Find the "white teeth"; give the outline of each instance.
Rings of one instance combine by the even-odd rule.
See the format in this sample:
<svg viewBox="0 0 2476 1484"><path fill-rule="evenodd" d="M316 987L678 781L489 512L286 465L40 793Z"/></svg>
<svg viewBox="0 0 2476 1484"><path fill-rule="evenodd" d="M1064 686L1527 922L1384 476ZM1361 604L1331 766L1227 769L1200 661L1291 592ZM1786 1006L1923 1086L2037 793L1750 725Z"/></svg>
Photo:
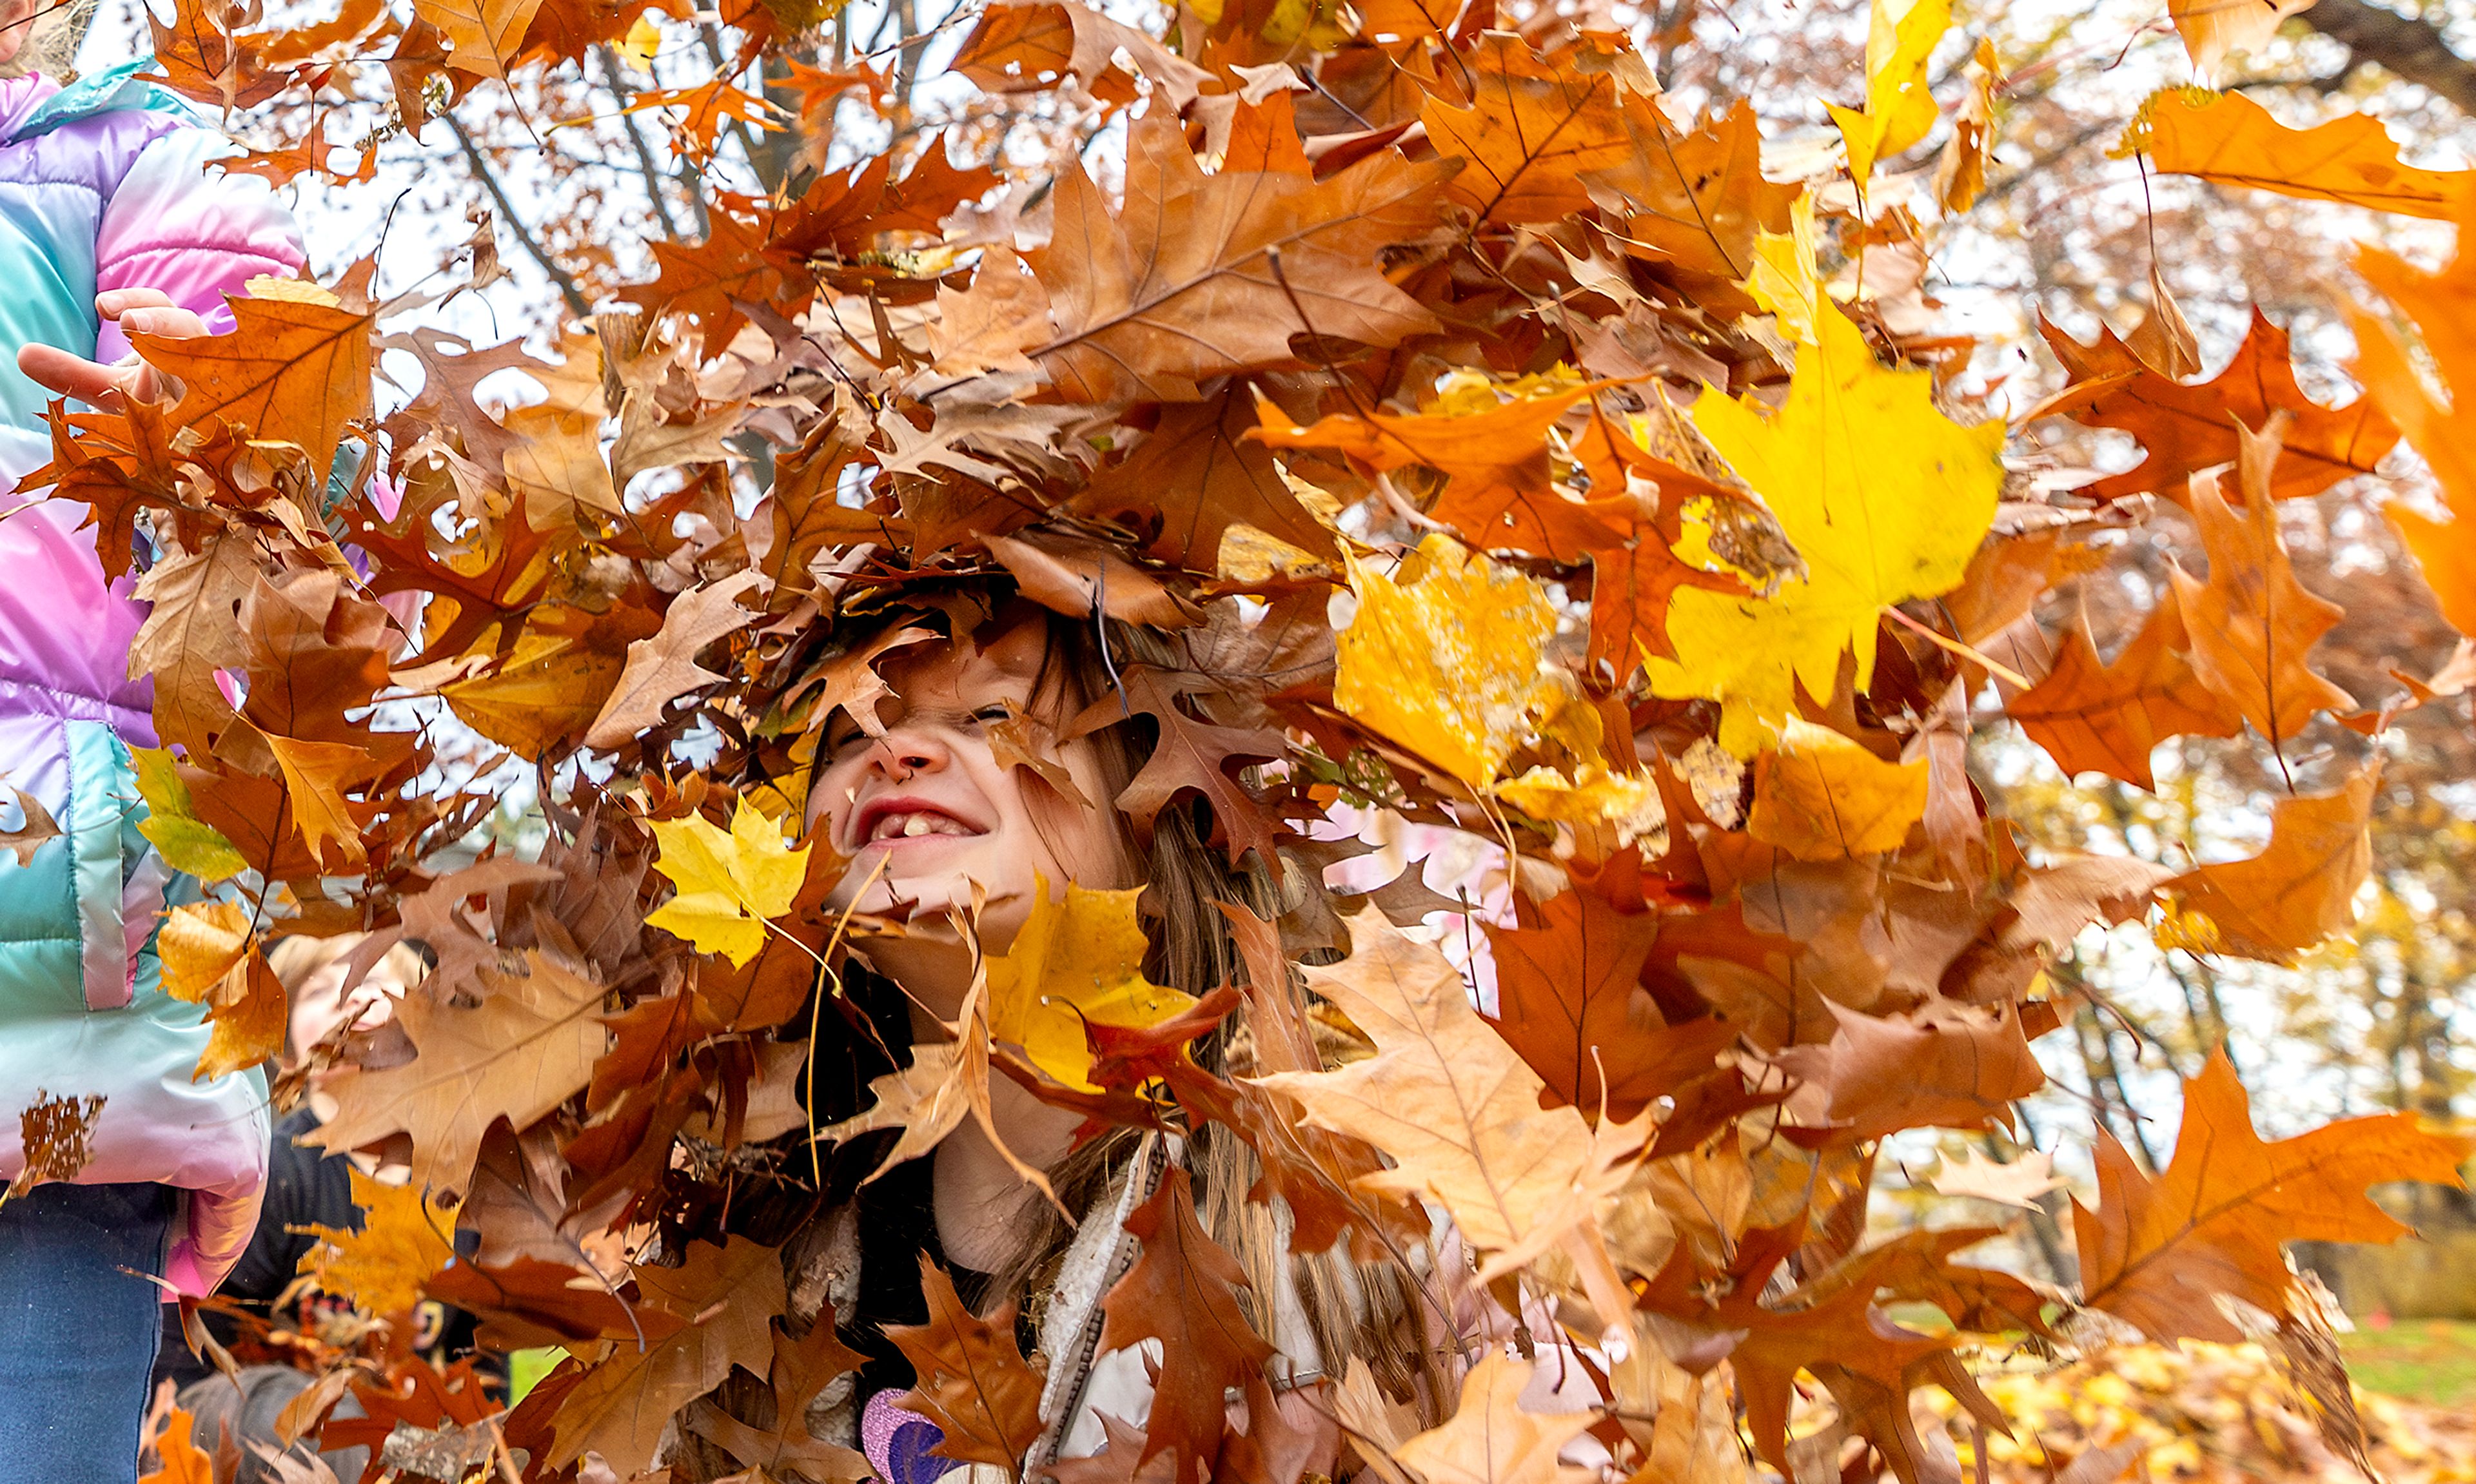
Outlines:
<svg viewBox="0 0 2476 1484"><path fill-rule="evenodd" d="M869 843L876 843L900 838L910 839L929 835L963 836L978 833L961 823L941 813L929 810L917 810L882 816L870 829Z"/></svg>

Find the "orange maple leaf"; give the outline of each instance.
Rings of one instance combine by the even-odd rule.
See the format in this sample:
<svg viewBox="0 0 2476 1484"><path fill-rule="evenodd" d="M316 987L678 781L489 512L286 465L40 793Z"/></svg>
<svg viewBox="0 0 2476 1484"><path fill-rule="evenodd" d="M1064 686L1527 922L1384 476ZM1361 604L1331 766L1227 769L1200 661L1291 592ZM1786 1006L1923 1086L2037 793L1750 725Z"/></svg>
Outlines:
<svg viewBox="0 0 2476 1484"><path fill-rule="evenodd" d="M1517 549L1563 560L1579 560L1588 551L1622 549L1630 534L1635 508L1630 498L1571 499L1553 485L1546 435L1572 406L1600 385L1593 383L1465 414L1339 413L1325 416L1310 427L1300 428L1269 402L1258 404L1259 438L1276 448L1330 448L1377 472L1418 464L1443 472L1448 482L1427 514L1454 528L1478 549Z"/></svg>
<svg viewBox="0 0 2476 1484"><path fill-rule="evenodd" d="M1517 34L1490 31L1464 56L1462 72L1471 93L1466 107L1432 97L1421 116L1440 154L1468 161L1446 187L1447 196L1473 212L1478 227L1554 221L1588 210L1593 204L1580 177L1622 164L1635 146L1619 110L1614 76L1572 67L1568 55L1543 57Z"/></svg>
<svg viewBox="0 0 2476 1484"><path fill-rule="evenodd" d="M2084 613L2061 635L2052 667L2036 685L2009 700L2005 712L2049 754L2066 775L2098 772L2146 789L2155 787L2150 758L2157 744L2175 735L2232 737L2241 729L2241 710L2202 683L2184 654L2190 644L2180 605L2168 600L2154 607L2139 631L2111 663L2100 660Z"/></svg>
<svg viewBox="0 0 2476 1484"><path fill-rule="evenodd" d="M2109 329L2088 346L2043 319L2040 331L2074 383L2024 414L2022 425L2046 414L2065 416L2092 427L2117 429L2134 434L2146 451L2142 463L2082 487L2081 492L2103 500L2149 492L2179 499L2191 474L2237 460L2237 424L2258 429L2282 408L2293 416L2273 490L2279 500L2311 496L2354 474L2369 472L2395 443L2399 434L2374 404L2365 397L2333 409L2309 399L2294 381L2287 334L2255 309L2249 333L2227 366L2207 382L2182 383L2156 372Z"/></svg>

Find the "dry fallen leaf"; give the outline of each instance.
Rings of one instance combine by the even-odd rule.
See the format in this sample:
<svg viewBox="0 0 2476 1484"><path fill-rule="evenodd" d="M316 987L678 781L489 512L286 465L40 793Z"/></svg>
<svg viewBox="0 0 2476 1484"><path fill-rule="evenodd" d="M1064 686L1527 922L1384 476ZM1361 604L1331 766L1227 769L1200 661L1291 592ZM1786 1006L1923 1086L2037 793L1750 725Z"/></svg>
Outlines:
<svg viewBox="0 0 2476 1484"><path fill-rule="evenodd" d="M1885 761L1835 730L1792 717L1784 724L1778 744L1756 761L1754 804L1746 828L1753 838L1777 846L1801 860L1827 860L1896 851L1926 809L1928 778L1926 761Z"/></svg>
<svg viewBox="0 0 2476 1484"><path fill-rule="evenodd" d="M637 1312L649 1338L644 1348L623 1343L567 1397L558 1414L557 1441L548 1460L563 1468L590 1448L626 1477L649 1465L673 1411L715 1386L737 1365L755 1372L766 1369L772 1348L773 1321L787 1301L778 1250L740 1237L724 1246L691 1243L677 1269L637 1265L631 1271L641 1296Z"/></svg>
<svg viewBox="0 0 2476 1484"><path fill-rule="evenodd" d="M1596 1216L1597 1203L1625 1182L1626 1162L1647 1133L1647 1119L1591 1126L1574 1107L1541 1108L1542 1081L1471 1007L1460 976L1439 952L1405 938L1372 906L1348 919L1351 954L1335 966L1307 969L1308 982L1374 1041L1378 1054L1329 1073L1281 1073L1257 1079L1260 1085L1299 1101L1315 1126L1365 1140L1395 1160L1395 1168L1360 1177L1362 1187L1434 1199L1451 1213L1465 1240L1487 1254L1479 1269L1482 1279L1514 1271Z"/></svg>
<svg viewBox="0 0 2476 1484"><path fill-rule="evenodd" d="M1010 1299L989 1318L972 1314L957 1297L952 1279L924 1253L919 1260L930 1317L925 1325L889 1326L885 1335L909 1358L918 1379L900 1404L936 1422L946 1435L935 1450L937 1456L1010 1469L1018 1466L1041 1432L1039 1404L1043 1373L1027 1363L1015 1345L1015 1306Z"/></svg>
<svg viewBox="0 0 2476 1484"><path fill-rule="evenodd" d="M1860 111L1830 105L1831 114L1847 147L1850 176L1862 186L1873 172L1876 162L1898 155L1926 136L1940 115L1928 86L1927 65L1951 18L1948 0L1871 0L1866 57L1866 107Z"/></svg>
<svg viewBox="0 0 2476 1484"><path fill-rule="evenodd" d="M489 1125L500 1117L522 1128L585 1087L609 1036L596 1017L606 997L601 986L536 950L525 953L519 974L485 968L477 977L483 998L476 1007L435 1002L419 992L401 1001L394 1015L418 1054L403 1066L343 1072L329 1085L339 1105L336 1115L302 1142L335 1151L359 1148L401 1130L413 1137L412 1182L446 1194L464 1191Z"/></svg>
<svg viewBox="0 0 2476 1484"><path fill-rule="evenodd" d="M2177 904L2160 928L2161 940L2204 952L2227 952L2283 965L2355 923L2355 894L2370 869L2372 857L2366 826L2379 777L2379 764L2353 775L2338 791L2279 799L2272 806L2270 840L2259 855L2231 862L2203 865L2166 881L2158 888Z"/></svg>
<svg viewBox="0 0 2476 1484"><path fill-rule="evenodd" d="M418 1185L384 1185L357 1170L351 1172L353 1203L360 1212L359 1225L342 1227L314 1224L307 1229L316 1242L301 1258L302 1274L312 1277L318 1292L349 1299L379 1317L409 1310L422 1298L424 1286L456 1255L451 1238L456 1223L455 1213L438 1209Z"/></svg>
<svg viewBox="0 0 2476 1484"><path fill-rule="evenodd" d="M2112 662L2100 660L2084 615L2061 634L2051 667L2036 685L2013 698L2005 709L2068 776L2094 771L2147 789L2156 786L2150 758L2158 744L2175 736L2229 737L2241 731L2243 718L2237 705L2203 683L2188 657L2191 644L2180 605L2170 599L2156 605L2139 631Z"/></svg>
<svg viewBox="0 0 2476 1484"><path fill-rule="evenodd" d="M1196 1467L1215 1453L1226 1423L1225 1393L1254 1375L1275 1351L1252 1328L1239 1308L1234 1288L1249 1282L1238 1261L1212 1240L1198 1219L1190 1176L1185 1170L1172 1167L1153 1195L1126 1218L1126 1232L1141 1243L1141 1256L1102 1299L1106 1318L1099 1343L1107 1351L1156 1341L1162 1347L1139 1463L1162 1451L1174 1454L1174 1478L1196 1477Z"/></svg>
<svg viewBox="0 0 2476 1484"><path fill-rule="evenodd" d="M1995 1163L1971 1147L1957 1163L1946 1155L1928 1183L1937 1193L1951 1197L1968 1197L2028 1209L2037 1207L2038 1198L2067 1186L2067 1182L2053 1174L2051 1155L2039 1150L2024 1150L2008 1162Z"/></svg>
<svg viewBox="0 0 2476 1484"><path fill-rule="evenodd" d="M2063 415L2091 426L2130 432L2147 455L2135 468L2081 485L2082 492L2097 498L2119 499L2146 491L2180 500L2192 474L2238 461L2240 426L2260 431L2280 410L2289 414L2272 487L2282 501L2315 495L2340 480L2374 469L2399 434L2368 398L2329 408L2306 396L2295 381L2288 334L2256 309L2247 334L2224 369L2203 382L2182 382L2160 373L2110 330L2086 346L2050 324L2041 324L2043 337L2073 382L2022 415L2024 423L2045 415Z"/></svg>
<svg viewBox="0 0 2476 1484"><path fill-rule="evenodd" d="M2240 429L2246 505L2241 518L2227 507L2213 477L2195 478L2188 500L2211 565L2206 582L2177 567L2171 574L2175 601L2182 613L2195 677L2232 706L2276 750L2301 733L2316 711L2352 708L2353 699L2312 668L2309 655L2315 642L2341 619L2344 609L2304 588L2295 578L2277 526L2276 506L2270 495L2272 463L2278 457L2277 433Z"/></svg>
<svg viewBox="0 0 2476 1484"><path fill-rule="evenodd" d="M2476 465L2454 419L2476 388L2476 347L2466 332L2476 315L2476 255L2463 251L2441 271L2427 273L2382 250L2368 246L2358 249L2357 270L2412 321L2451 402L2438 401L2393 329L2359 308L2351 317L2360 358L2356 370L2372 401L2392 420L2435 472L2450 519L2439 522L2393 500L2382 507L2412 552L2444 614L2462 633L2476 632L2476 550L2467 537L2476 528ZM2473 197L2459 214L2463 224L2476 205Z"/></svg>
<svg viewBox="0 0 2476 1484"><path fill-rule="evenodd" d="M1447 1423L1401 1442L1392 1454L1429 1484L1575 1484L1592 1476L1588 1469L1559 1464L1558 1453L1563 1447L1591 1424L1591 1414L1583 1410L1548 1418L1520 1409L1520 1399L1533 1373L1533 1365L1490 1352L1463 1379L1460 1404Z"/></svg>
<svg viewBox="0 0 2476 1484"><path fill-rule="evenodd" d="M1193 1005L1193 997L1148 981L1141 966L1150 948L1136 913L1141 890L1099 891L1066 883L1061 901L1053 898L1042 878L1029 915L1005 952L987 962L989 1033L999 1041L1021 1047L1035 1066L1072 1088L1092 1091L1086 1024L1133 1028L1149 1027Z"/></svg>
<svg viewBox="0 0 2476 1484"><path fill-rule="evenodd" d="M2291 1275L2281 1247L2287 1241L2389 1242L2410 1230L2366 1197L2369 1184L2405 1178L2458 1186L2458 1167L2471 1152L2467 1139L2425 1132L2413 1114L2377 1115L2341 1121L2290 1139L2265 1143L2253 1130L2248 1096L2222 1052L2185 1085L2185 1109L2172 1158L2155 1178L2142 1174L2120 1144L2101 1128L2097 1150L2099 1200L2095 1209L2073 1202L2086 1301L2130 1323L2154 1339L2239 1340L2242 1331L2211 1300L2221 1294L2276 1316L2288 1312Z"/></svg>
<svg viewBox="0 0 2476 1484"><path fill-rule="evenodd" d="M2476 172L2430 170L2407 166L2379 120L2367 114L2345 115L2301 131L2281 125L2259 102L2241 93L2213 94L2189 88L2165 90L2147 99L2127 133L2125 144L2147 155L2155 170L2301 197L2336 201L2411 216L2448 219L2467 197ZM2195 5L2177 6L2179 26L2198 14L2260 13L2254 6Z"/></svg>
<svg viewBox="0 0 2476 1484"><path fill-rule="evenodd" d="M1492 781L1525 731L1531 714L1552 704L1554 694L1538 664L1554 623L1552 610L1535 584L1444 537L1430 536L1412 561L1390 577L1352 562L1351 574L1358 612L1338 637L1339 671L1334 685L1335 705L1469 785Z"/></svg>
<svg viewBox="0 0 2476 1484"><path fill-rule="evenodd" d="M659 720L664 706L682 693L725 679L697 665L695 655L714 640L750 623L757 615L739 606L738 599L762 585L760 574L746 570L679 596L665 613L662 627L653 639L632 641L617 683L584 735L585 746L615 749Z"/></svg>
<svg viewBox="0 0 2476 1484"><path fill-rule="evenodd" d="M1764 498L1807 567L1803 577L1785 580L1770 597L1737 597L1688 587L1671 599L1668 626L1677 658L1649 660L1648 673L1658 695L1720 699L1725 708L1721 741L1741 757L1757 752L1764 728L1793 714L1795 688L1819 698L1838 693L1842 655L1854 654L1856 687L1870 685L1882 606L1956 587L1993 516L2002 425L1962 428L1935 408L1924 372L1889 370L1875 361L1855 326L1831 309L1818 319L1819 343L1799 358L1788 400L1776 412L1722 397L1703 397L1695 406L1695 422L1734 470Z"/></svg>
<svg viewBox="0 0 2476 1484"><path fill-rule="evenodd" d="M108 1099L107 1095L53 1096L37 1088L33 1099L18 1114L21 1169L5 1186L5 1198L18 1197L41 1182L72 1180L92 1159L95 1127Z"/></svg>

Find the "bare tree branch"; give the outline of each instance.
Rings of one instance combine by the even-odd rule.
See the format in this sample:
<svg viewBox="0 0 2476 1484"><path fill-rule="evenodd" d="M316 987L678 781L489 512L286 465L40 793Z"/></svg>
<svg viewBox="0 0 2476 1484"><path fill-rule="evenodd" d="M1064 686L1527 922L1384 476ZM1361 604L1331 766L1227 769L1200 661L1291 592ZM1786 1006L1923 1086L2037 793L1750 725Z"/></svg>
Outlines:
<svg viewBox="0 0 2476 1484"><path fill-rule="evenodd" d="M604 72L607 84L621 105L621 123L639 165L649 198L667 236L676 242L682 236L662 188L662 177L634 114L626 111L632 93L623 77L612 49L607 44L595 48L597 59Z"/></svg>
<svg viewBox="0 0 2476 1484"><path fill-rule="evenodd" d="M570 311L579 317L590 316L592 306L572 274L555 260L536 238L530 223L514 207L482 151L452 111L439 115L446 121L464 155L472 172L488 192L503 222L559 290Z"/></svg>

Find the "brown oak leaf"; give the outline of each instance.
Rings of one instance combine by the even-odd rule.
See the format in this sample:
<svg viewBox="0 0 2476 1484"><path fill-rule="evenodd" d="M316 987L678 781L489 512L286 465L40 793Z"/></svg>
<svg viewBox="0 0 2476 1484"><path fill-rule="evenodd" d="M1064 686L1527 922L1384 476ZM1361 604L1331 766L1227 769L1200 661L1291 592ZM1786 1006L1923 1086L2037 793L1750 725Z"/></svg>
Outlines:
<svg viewBox="0 0 2476 1484"><path fill-rule="evenodd" d="M1022 1355L1016 1342L1016 1304L1010 1299L986 1318L975 1314L962 1303L949 1275L924 1252L919 1261L929 1319L925 1324L887 1326L884 1334L911 1362L917 1380L896 1404L937 1423L945 1437L930 1452L961 1463L989 1463L1009 1471L1017 1469L1044 1428L1039 1410L1044 1373Z"/></svg>
<svg viewBox="0 0 2476 1484"><path fill-rule="evenodd" d="M2084 614L2062 633L2053 665L2036 685L2012 697L2004 708L2068 776L2094 771L2147 789L2156 786L2150 757L2157 744L2177 735L2230 737L2241 730L2241 712L2201 681L2186 655L2190 643L2180 604L2168 600L2154 607L2139 631L2111 663L2099 658Z"/></svg>
<svg viewBox="0 0 2476 1484"><path fill-rule="evenodd" d="M1497 966L1499 1011L1491 1024L1545 1082L1542 1101L1623 1122L1710 1069L1719 1051L1737 1039L1736 1027L1710 1016L1670 1026L1637 981L1658 934L1658 918L1647 912L1623 913L1595 892L1574 888L1539 904L1537 927L1487 928Z"/></svg>
<svg viewBox="0 0 2476 1484"><path fill-rule="evenodd" d="M2409 1231L2365 1195L2368 1185L2409 1179L2459 1186L2458 1167L2471 1152L2468 1139L2426 1132L2413 1114L2397 1113L2344 1120L2290 1139L2265 1143L2253 1130L2247 1096L2229 1060L2219 1051L2185 1086L2185 1110L2172 1157L2155 1178L2142 1174L2120 1144L2101 1126L2096 1150L2099 1200L2095 1209L2072 1202L2086 1301L2125 1320L2158 1342L2188 1338L2236 1344L2243 1332L2214 1301L2222 1295L2274 1315L2289 1313L2292 1275L2281 1249L2287 1241L2389 1242Z"/></svg>
<svg viewBox="0 0 2476 1484"><path fill-rule="evenodd" d="M1102 1350L1116 1350L1155 1340L1162 1347L1139 1465L1165 1451L1176 1457L1175 1479L1197 1478L1197 1467L1218 1456L1226 1425L1225 1390L1247 1384L1275 1351L1251 1327L1239 1308L1234 1287L1249 1282L1237 1260L1211 1239L1198 1219L1188 1174L1173 1166L1153 1195L1128 1215L1125 1229L1143 1246L1139 1260L1103 1297Z"/></svg>

